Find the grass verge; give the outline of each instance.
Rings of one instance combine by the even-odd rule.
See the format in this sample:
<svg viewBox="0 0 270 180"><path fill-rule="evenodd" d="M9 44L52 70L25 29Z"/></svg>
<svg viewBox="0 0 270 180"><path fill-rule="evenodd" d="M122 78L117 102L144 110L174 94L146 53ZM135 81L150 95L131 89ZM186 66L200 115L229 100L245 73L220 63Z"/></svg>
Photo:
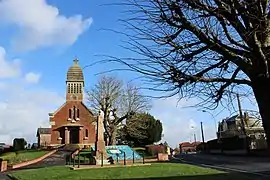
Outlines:
<svg viewBox="0 0 270 180"><path fill-rule="evenodd" d="M191 165L172 163L155 163L149 166L125 167L110 168L108 167L104 168L94 169L81 170L73 171L66 167L59 167L59 166L34 169L25 170L13 172L9 175L19 180L28 180L30 179L47 180L55 179L60 180L79 180L102 179L111 179L109 180L118 179L118 180L125 179L157 179L172 180L176 179L187 180L198 180L196 179L205 180L213 179L222 180L236 180L240 179L242 180L255 179L244 174L227 173L212 169L199 167Z"/></svg>
<svg viewBox="0 0 270 180"><path fill-rule="evenodd" d="M5 153L1 155L0 156L1 159L8 161L8 165L12 165L17 164L21 162L23 162L35 159L44 155L50 151L42 150L28 150L26 151L20 151L16 153L15 152L11 152Z"/></svg>

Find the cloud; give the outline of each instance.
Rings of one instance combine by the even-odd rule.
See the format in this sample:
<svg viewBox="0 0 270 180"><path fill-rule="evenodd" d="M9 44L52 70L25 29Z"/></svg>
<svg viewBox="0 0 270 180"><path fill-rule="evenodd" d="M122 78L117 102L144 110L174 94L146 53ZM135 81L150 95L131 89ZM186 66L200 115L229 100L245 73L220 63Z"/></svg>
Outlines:
<svg viewBox="0 0 270 180"><path fill-rule="evenodd" d="M31 83L38 83L41 76L40 74L34 73L32 72L30 72L26 74L25 77L26 82Z"/></svg>
<svg viewBox="0 0 270 180"><path fill-rule="evenodd" d="M19 34L14 38L12 43L16 50L25 51L30 50L34 50L41 47L47 47L57 45L61 45L65 46L72 45L82 33L88 29L92 22L92 18L85 19L80 15L76 15L69 17L60 14L58 8L50 5L44 0L2 0L0 3L0 20L8 24L15 25L19 30Z"/></svg>
<svg viewBox="0 0 270 180"><path fill-rule="evenodd" d="M49 125L48 113L53 110L62 103L64 99L55 92L44 89L35 89L31 90L26 88L22 83L18 86L13 86L12 90L5 93L5 98L1 97L0 108L0 140L6 142L11 143L13 138L18 137L24 137L31 142L35 142L36 138L35 137L36 129L41 126L45 126L48 127Z"/></svg>
<svg viewBox="0 0 270 180"><path fill-rule="evenodd" d="M196 109L189 108L185 108L185 107L196 104L198 100L194 99L184 100L179 101L175 96L171 98L154 100L153 107L150 113L156 118L161 120L163 124L163 132L164 136L162 141L167 141L172 147L176 147L180 142L187 141L194 141L194 132L196 135L196 140L201 140L201 136L200 121L204 119L200 116L201 114L196 111ZM215 128L214 123L205 122L204 125L204 132L205 140L209 140L215 138Z"/></svg>
<svg viewBox="0 0 270 180"><path fill-rule="evenodd" d="M11 78L16 77L20 75L20 61L19 59L9 60L6 59L6 52L4 48L0 46L0 79L9 78ZM1 88L1 84L0 86Z"/></svg>
<svg viewBox="0 0 270 180"><path fill-rule="evenodd" d="M12 140L16 137L22 137L26 138L30 142L36 142L36 129L41 126L49 126L48 113L56 109L64 102L64 98L55 92L49 89L39 88L36 84L36 86L29 85L29 83L25 83L25 79L31 82L37 82L39 78L39 75L31 72L27 73L25 77L17 76L21 71L20 67L13 61L9 61L4 58L5 52L4 48L0 46L0 62L6 66L0 66L0 73L4 67L5 72L6 73L1 73L0 92L0 142L12 143ZM6 79L12 77L12 80Z"/></svg>

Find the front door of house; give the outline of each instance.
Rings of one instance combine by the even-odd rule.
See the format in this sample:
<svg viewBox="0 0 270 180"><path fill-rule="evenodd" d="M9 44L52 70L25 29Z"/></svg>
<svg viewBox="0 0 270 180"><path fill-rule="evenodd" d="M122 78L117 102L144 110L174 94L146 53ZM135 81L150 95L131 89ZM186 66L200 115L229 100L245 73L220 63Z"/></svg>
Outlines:
<svg viewBox="0 0 270 180"><path fill-rule="evenodd" d="M71 127L70 130L70 144L79 144L79 128L77 127Z"/></svg>

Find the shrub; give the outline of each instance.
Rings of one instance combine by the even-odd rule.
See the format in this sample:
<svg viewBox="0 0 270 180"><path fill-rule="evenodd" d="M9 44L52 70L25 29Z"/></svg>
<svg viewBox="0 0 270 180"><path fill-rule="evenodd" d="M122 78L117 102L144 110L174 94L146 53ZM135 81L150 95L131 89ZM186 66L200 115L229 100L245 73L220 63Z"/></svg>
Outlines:
<svg viewBox="0 0 270 180"><path fill-rule="evenodd" d="M15 151L19 151L24 150L26 145L27 145L27 143L24 138L15 138L13 141L13 150Z"/></svg>
<svg viewBox="0 0 270 180"><path fill-rule="evenodd" d="M208 150L220 150L221 148L221 143L217 140L219 139L216 139L208 141L206 146Z"/></svg>
<svg viewBox="0 0 270 180"><path fill-rule="evenodd" d="M165 153L166 151L166 146L162 145L148 145L147 147L146 145L146 150L149 154L153 156L157 156L158 153Z"/></svg>
<svg viewBox="0 0 270 180"><path fill-rule="evenodd" d="M35 150L38 149L38 144L37 143L33 143L31 147L31 149Z"/></svg>
<svg viewBox="0 0 270 180"><path fill-rule="evenodd" d="M197 145L196 150L198 151L202 151L206 150L206 143L199 143L201 144Z"/></svg>
<svg viewBox="0 0 270 180"><path fill-rule="evenodd" d="M242 138L240 138L237 136L228 138L221 139L221 141L222 149L225 150L234 150L245 149L245 140Z"/></svg>

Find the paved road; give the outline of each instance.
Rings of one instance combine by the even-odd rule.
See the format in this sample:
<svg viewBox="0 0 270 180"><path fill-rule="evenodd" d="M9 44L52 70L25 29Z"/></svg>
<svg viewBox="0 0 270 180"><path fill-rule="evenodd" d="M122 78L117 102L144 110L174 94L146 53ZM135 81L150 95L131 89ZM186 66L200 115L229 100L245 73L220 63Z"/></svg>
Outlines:
<svg viewBox="0 0 270 180"><path fill-rule="evenodd" d="M58 151L52 155L39 162L35 164L29 165L18 169L16 170L31 169L41 168L49 166L56 166L65 165L65 157L68 153L69 154L71 153L63 150L60 150Z"/></svg>
<svg viewBox="0 0 270 180"><path fill-rule="evenodd" d="M243 173L248 173L252 175L259 176L269 179L270 179L270 158L257 157L237 156L212 155L202 154L183 154L185 155L180 155L176 156L177 159L182 161L182 162L200 165L212 168L215 168L229 171L233 171Z"/></svg>

